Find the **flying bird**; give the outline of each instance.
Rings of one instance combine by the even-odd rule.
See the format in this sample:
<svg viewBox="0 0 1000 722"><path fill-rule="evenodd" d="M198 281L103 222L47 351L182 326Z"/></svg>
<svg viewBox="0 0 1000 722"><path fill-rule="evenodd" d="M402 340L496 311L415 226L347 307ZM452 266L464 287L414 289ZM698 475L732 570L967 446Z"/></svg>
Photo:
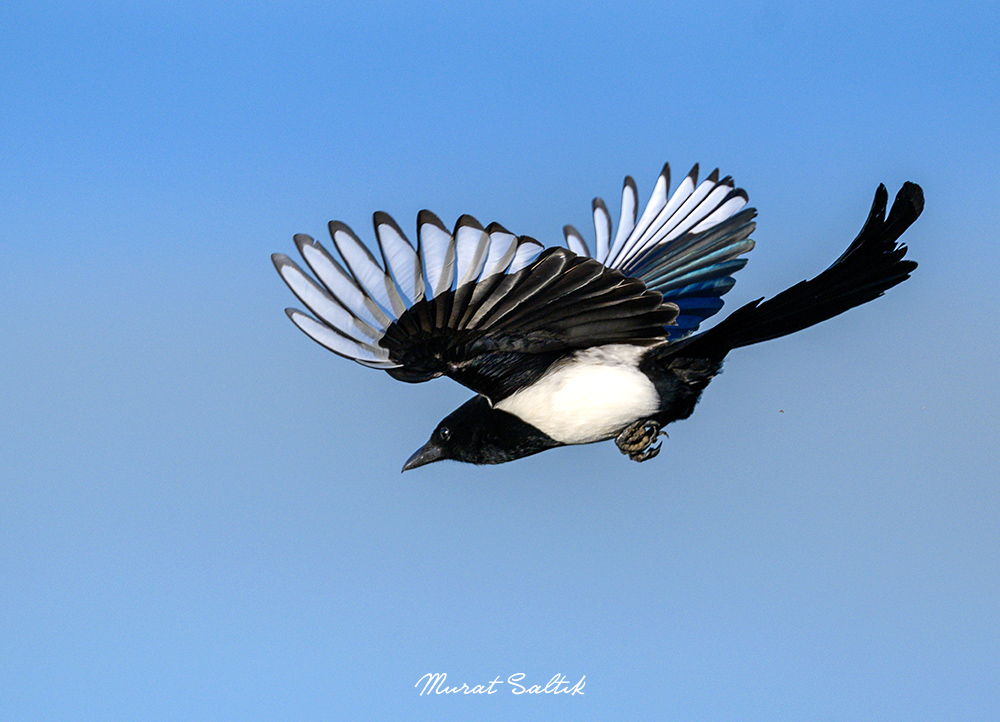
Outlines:
<svg viewBox="0 0 1000 722"><path fill-rule="evenodd" d="M870 212L858 236L832 265L811 280L802 281L770 299L749 302L706 331L696 333L703 321L718 312L753 244L755 209L747 207L748 194L715 170L699 184L697 164L671 194L668 164L656 181L650 200L639 215L636 183L626 176L617 230L602 199L592 201L595 236L594 253L576 228L564 227L566 247L548 247L494 223L484 227L468 214L460 217L451 231L429 210L418 213L416 248L387 213L375 212L373 221L381 262L345 223L331 221L328 230L341 262L309 235L293 236L311 275L282 253L272 255L275 268L309 313L286 308L287 315L308 336L334 353L407 382L421 382L447 375L477 394L441 421L427 443L406 460L403 471L444 459L479 464L500 464L556 447L614 439L622 453L641 463L658 455L665 425L688 417L730 350L796 332L874 299L909 276L916 267L897 240L922 212L924 196L918 184L904 183L887 215L887 190L880 184Z"/></svg>

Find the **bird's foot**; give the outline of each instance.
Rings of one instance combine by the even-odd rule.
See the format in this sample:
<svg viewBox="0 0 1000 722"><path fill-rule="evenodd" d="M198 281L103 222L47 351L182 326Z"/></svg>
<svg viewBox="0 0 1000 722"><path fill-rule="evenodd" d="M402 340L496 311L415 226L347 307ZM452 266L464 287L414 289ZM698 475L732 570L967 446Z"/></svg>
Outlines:
<svg viewBox="0 0 1000 722"><path fill-rule="evenodd" d="M623 454L627 454L633 461L642 462L657 456L662 446L662 442L654 446L653 445L659 435L667 435L656 421L650 419L637 421L625 429L616 437L615 442Z"/></svg>

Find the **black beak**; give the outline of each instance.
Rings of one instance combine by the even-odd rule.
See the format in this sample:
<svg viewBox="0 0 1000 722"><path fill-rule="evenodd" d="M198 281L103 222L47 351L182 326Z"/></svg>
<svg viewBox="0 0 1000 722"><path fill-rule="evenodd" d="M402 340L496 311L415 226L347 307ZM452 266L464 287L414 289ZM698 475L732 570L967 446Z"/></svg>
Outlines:
<svg viewBox="0 0 1000 722"><path fill-rule="evenodd" d="M441 447L435 445L430 441L419 449L407 460L402 469L402 472L422 466L443 459L443 451Z"/></svg>

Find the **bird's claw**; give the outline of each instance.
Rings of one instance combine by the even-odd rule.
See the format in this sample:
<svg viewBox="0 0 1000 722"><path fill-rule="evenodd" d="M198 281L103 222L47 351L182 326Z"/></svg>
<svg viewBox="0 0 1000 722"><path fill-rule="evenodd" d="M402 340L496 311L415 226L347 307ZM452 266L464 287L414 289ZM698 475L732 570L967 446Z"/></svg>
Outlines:
<svg viewBox="0 0 1000 722"><path fill-rule="evenodd" d="M652 446L659 435L668 435L663 431L658 423L652 420L642 420L632 424L624 430L616 437L615 442L623 454L627 454L633 461L642 462L653 458L659 454L663 442Z"/></svg>
<svg viewBox="0 0 1000 722"><path fill-rule="evenodd" d="M663 443L661 442L655 446L651 446L644 451L637 453L630 453L629 458L634 461L641 462L654 458L659 454Z"/></svg>

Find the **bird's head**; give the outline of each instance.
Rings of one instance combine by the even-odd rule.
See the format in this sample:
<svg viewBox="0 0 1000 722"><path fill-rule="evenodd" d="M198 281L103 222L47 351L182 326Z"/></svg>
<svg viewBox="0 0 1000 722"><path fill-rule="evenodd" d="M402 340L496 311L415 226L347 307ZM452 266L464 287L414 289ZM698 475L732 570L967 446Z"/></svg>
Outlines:
<svg viewBox="0 0 1000 722"><path fill-rule="evenodd" d="M491 463L481 459L483 447L480 441L491 420L492 407L484 396L479 395L471 399L442 420L432 434L428 442L411 456L403 466L403 472L436 461L448 459L470 463Z"/></svg>
<svg viewBox="0 0 1000 722"><path fill-rule="evenodd" d="M499 464L536 453L560 444L517 417L493 407L485 396L478 395L462 405L441 421L426 444L415 452L402 467L404 471L445 459L474 464Z"/></svg>

